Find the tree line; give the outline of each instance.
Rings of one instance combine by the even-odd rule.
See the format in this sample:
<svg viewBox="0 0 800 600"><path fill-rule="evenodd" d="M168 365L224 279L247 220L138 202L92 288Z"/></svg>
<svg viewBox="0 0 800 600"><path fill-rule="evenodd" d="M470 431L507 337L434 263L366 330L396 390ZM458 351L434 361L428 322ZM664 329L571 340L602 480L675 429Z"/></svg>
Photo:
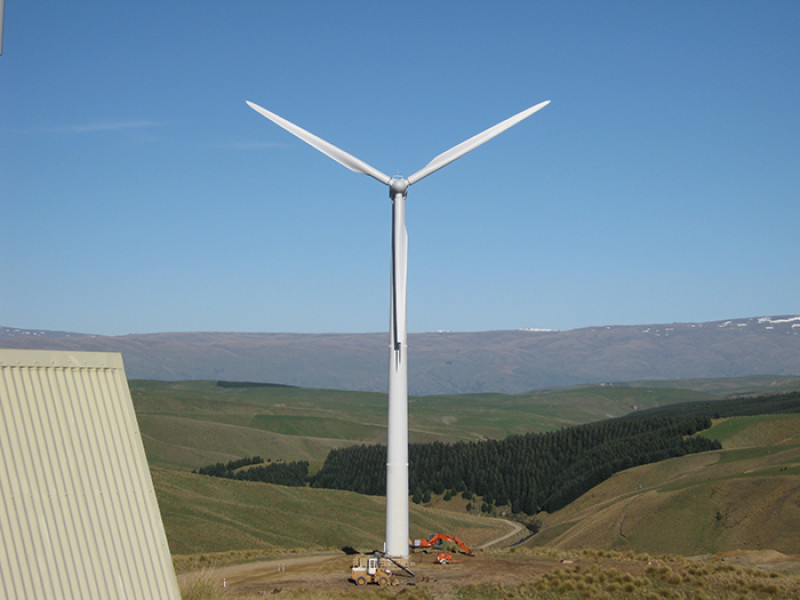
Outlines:
<svg viewBox="0 0 800 600"><path fill-rule="evenodd" d="M433 493L448 498L460 493L464 498L482 497L484 511L497 506L509 506L512 512L533 515L543 510L552 512L565 506L615 473L636 466L678 456L722 448L718 441L692 435L710 427L712 418L800 412L800 391L787 394L671 405L633 413L615 419L548 432L509 436L505 439L472 442L409 444L409 491L415 502L428 501ZM370 495L384 495L386 484L386 445L362 445L330 450L322 469L310 477L308 461L264 463L260 456L201 467L199 474L288 485L347 490Z"/></svg>
<svg viewBox="0 0 800 600"><path fill-rule="evenodd" d="M627 419L648 418L662 415L666 416L678 414L699 416L708 416L715 419L739 416L749 416L771 414L787 414L800 413L800 392L789 392L787 393L758 396L740 397L722 400L713 400L675 404L664 406L626 415L618 419Z"/></svg>
<svg viewBox="0 0 800 600"><path fill-rule="evenodd" d="M559 431L510 436L503 440L472 442L409 444L409 489L415 500L437 494L461 493L465 498L482 497L485 507L509 506L513 513L535 514L543 510L551 512L566 505L616 472L635 466L686 454L721 448L719 442L698 437L686 437L711 426L710 418L689 416L630 420L614 420L563 429ZM362 445L331 450L322 468L310 479L313 487L343 489L371 495L383 495L385 491L386 446L382 445Z"/></svg>
<svg viewBox="0 0 800 600"><path fill-rule="evenodd" d="M240 480L268 483L290 486L306 486L309 478L309 461L271 462L266 465L261 457L255 456L230 461L226 463L217 463L199 468L192 472L204 475ZM258 465L248 468L242 468L250 465Z"/></svg>

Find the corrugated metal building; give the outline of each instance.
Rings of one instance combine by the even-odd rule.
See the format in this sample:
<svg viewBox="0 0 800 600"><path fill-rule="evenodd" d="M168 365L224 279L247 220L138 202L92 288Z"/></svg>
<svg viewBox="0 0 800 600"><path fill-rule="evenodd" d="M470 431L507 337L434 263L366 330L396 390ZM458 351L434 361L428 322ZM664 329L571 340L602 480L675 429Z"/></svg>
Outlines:
<svg viewBox="0 0 800 600"><path fill-rule="evenodd" d="M166 538L120 354L111 353L0 350L0 598L10 600L87 599L133 599L152 600L180 598Z"/></svg>

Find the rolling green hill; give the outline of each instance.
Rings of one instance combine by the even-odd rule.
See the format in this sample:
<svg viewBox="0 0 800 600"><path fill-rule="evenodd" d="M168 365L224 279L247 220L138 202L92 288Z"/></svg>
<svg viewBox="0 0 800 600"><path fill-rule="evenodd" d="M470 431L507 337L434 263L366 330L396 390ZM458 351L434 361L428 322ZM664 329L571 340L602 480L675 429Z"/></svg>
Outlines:
<svg viewBox="0 0 800 600"><path fill-rule="evenodd" d="M247 551L251 555L267 555L297 551L337 550L347 545L366 551L382 547L385 522L385 498L348 492L288 487L230 480L153 468L151 472L172 555ZM508 532L509 527L500 520L416 506L410 508L410 536L422 538L435 531L455 531L468 544L475 545Z"/></svg>
<svg viewBox="0 0 800 600"><path fill-rule="evenodd" d="M750 376L715 378L700 378L669 380L641 380L623 384L630 387L640 387L660 389L674 389L691 390L715 395L720 397L747 396L777 394L800 390L800 377L792 376L754 375Z"/></svg>
<svg viewBox="0 0 800 600"><path fill-rule="evenodd" d="M354 546L360 548L379 547L384 526L384 498L339 491L277 486L205 477L187 472L206 464L257 455L276 460L307 460L318 469L330 449L358 443L381 443L385 435L385 396L380 394L256 386L220 387L214 382L169 382L131 381L132 392L172 552L177 555L234 552L249 556ZM543 529L525 544L566 549L587 547L698 554L734 549L771 549L800 554L800 415L759 415L723 419L702 435L723 441L723 450L673 459L620 472L556 513L537 515ZM412 442L498 439L510 434L550 430L687 402L687 407L763 389L767 382L750 378L735 382L693 381L694 391L670 385L619 385L589 386L527 394L484 394L410 398L410 426ZM434 497L433 506L412 505L412 537L440 530L455 531L471 545L500 533L502 524L464 511L465 501L444 502Z"/></svg>
<svg viewBox="0 0 800 600"><path fill-rule="evenodd" d="M800 443L800 417L796 414L788 415L766 415L746 416L721 420L708 430L701 433L703 437L720 441L725 449L740 448L767 447L782 444Z"/></svg>
<svg viewBox="0 0 800 600"><path fill-rule="evenodd" d="M695 555L734 549L770 549L789 554L800 554L800 418L796 415L764 415L755 417L735 417L721 421L701 435L721 439L723 450L671 459L618 473L563 509L549 515L541 515L542 531L526 543L561 548L594 547Z"/></svg>
<svg viewBox="0 0 800 600"><path fill-rule="evenodd" d="M160 382L132 380L130 388L149 461L153 465L170 469L190 470L208 464L257 455L276 460L308 460L314 468L320 466L331 449L362 443L385 443L386 431L386 394L280 387L250 386L222 387L211 381ZM411 397L409 401L409 438L412 443L436 441L449 442L504 438L508 435L548 431L623 415L636 411L677 403L714 399L719 396L700 391L606 385L522 394L481 394Z"/></svg>

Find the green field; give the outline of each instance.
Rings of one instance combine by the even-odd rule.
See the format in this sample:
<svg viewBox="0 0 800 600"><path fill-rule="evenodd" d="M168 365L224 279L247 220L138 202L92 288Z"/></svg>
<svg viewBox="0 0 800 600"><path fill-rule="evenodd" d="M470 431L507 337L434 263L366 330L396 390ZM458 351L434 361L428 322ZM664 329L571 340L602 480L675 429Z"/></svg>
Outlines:
<svg viewBox="0 0 800 600"><path fill-rule="evenodd" d="M313 471L321 465L331 448L385 441L386 398L384 394L274 387L220 387L209 381L176 382L132 381L130 387L173 555L211 556L216 563L227 552L236 560L279 553L333 549L348 545L363 549L381 546L384 527L384 498L339 491L286 487L204 477L189 472L203 465L257 455L267 460L309 460ZM763 415L723 419L701 434L722 441L724 450L681 457L620 472L560 511L536 516L543 528L524 545L560 549L597 548L699 555L733 549L773 549L792 554L800 554L800 415ZM656 386L620 385L588 386L537 393L415 397L409 399L409 427L411 442L498 439L511 434L547 431L676 403L721 399L712 389L740 395L770 384L750 379L736 383L703 381L693 391L666 384ZM503 533L505 525L476 512L480 499L473 499L473 512L468 514L460 497L448 503L436 496L428 505L412 505L411 536L423 536L435 531L453 531L472 545Z"/></svg>
<svg viewBox="0 0 800 600"><path fill-rule="evenodd" d="M734 549L771 549L790 554L800 553L800 418L796 415L764 415L756 417L736 417L724 420L701 434L710 437L720 433L723 450L676 458L627 470L616 474L564 509L542 517L543 529L528 544L565 548L593 547L693 555L714 553ZM764 445L743 446L743 440L756 440Z"/></svg>
<svg viewBox="0 0 800 600"><path fill-rule="evenodd" d="M366 551L382 547L385 522L385 498L340 491L289 487L223 479L155 468L151 471L172 555L207 553L244 552L265 556L287 552L333 550L348 546ZM505 533L510 527L498 520L460 512L439 510L412 505L410 509L410 536L422 538L435 531L456 531L469 544L475 545Z"/></svg>
<svg viewBox="0 0 800 600"><path fill-rule="evenodd" d="M332 448L363 443L386 443L386 402L385 394L279 387L221 387L210 381L163 382L134 380L129 383L149 461L153 465L170 469L191 470L207 464L256 455L275 460L308 460L314 469L319 467ZM509 395L503 394L409 397L409 440L415 442L501 439L509 435L547 431L624 415L634 411L677 403L713 399L713 395L703 392L667 388L659 389L609 385L579 387L557 391Z"/></svg>
<svg viewBox="0 0 800 600"><path fill-rule="evenodd" d="M712 394L718 396L749 395L764 395L777 394L794 391L800 389L800 376L753 375L749 376L718 378L704 378L673 380L644 380L625 384L633 387L666 388L690 390Z"/></svg>
<svg viewBox="0 0 800 600"><path fill-rule="evenodd" d="M784 442L800 442L800 416L796 415L761 415L722 420L701 434L705 437L719 440L727 448L743 447L766 446Z"/></svg>

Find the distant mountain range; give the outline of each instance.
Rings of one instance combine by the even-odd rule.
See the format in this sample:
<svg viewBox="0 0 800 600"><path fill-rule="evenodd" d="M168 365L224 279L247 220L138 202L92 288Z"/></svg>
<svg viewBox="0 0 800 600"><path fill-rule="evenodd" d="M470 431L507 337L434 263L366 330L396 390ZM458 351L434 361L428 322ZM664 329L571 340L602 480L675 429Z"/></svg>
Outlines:
<svg viewBox="0 0 800 600"><path fill-rule="evenodd" d="M591 327L566 331L530 330L409 334L409 392L414 395L496 392L511 393L589 383L762 375L800 375L800 316L786 315L697 323ZM200 379L278 383L305 387L373 391L386 391L388 372L388 334L203 333L164 333L105 336L0 327L0 347L13 348L121 352L128 378L169 380Z"/></svg>

